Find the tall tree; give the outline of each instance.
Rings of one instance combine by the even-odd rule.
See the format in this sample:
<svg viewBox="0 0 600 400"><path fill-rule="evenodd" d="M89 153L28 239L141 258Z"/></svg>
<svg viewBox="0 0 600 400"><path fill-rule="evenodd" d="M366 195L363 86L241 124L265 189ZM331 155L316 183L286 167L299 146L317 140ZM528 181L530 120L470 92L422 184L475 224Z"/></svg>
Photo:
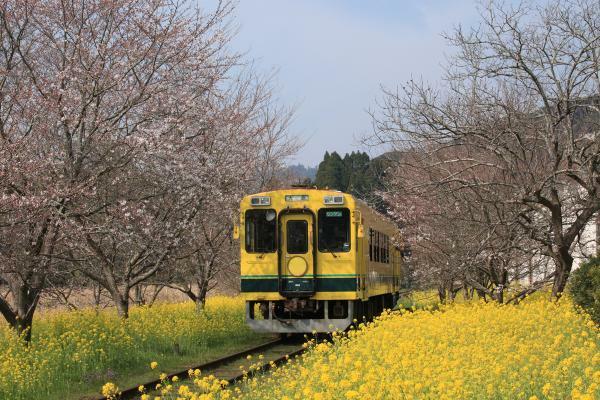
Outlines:
<svg viewBox="0 0 600 400"><path fill-rule="evenodd" d="M344 180L345 170L344 164L342 159L338 153L334 151L334 152L330 154L326 152L323 160L319 165L315 181L315 183L318 187L323 188L327 187L331 189L341 190L345 190Z"/></svg>
<svg viewBox="0 0 600 400"><path fill-rule="evenodd" d="M493 1L482 6L480 27L467 31L460 28L447 37L456 50L449 66L445 84L435 88L419 81L410 81L399 91L385 91L385 98L376 121L375 141L392 142L399 148L417 148L429 153L424 162L444 175L422 183L433 189L443 187L458 191L475 192L478 203L520 207L514 219L537 244L541 252L553 260L553 295L558 296L563 292L573 264L573 246L584 228L600 209L600 130L595 116L600 112L600 58L597 51L600 46L600 4L596 1L578 0L574 1L552 1L541 8L525 3L515 6ZM441 159L438 153L452 147L464 149Z"/></svg>

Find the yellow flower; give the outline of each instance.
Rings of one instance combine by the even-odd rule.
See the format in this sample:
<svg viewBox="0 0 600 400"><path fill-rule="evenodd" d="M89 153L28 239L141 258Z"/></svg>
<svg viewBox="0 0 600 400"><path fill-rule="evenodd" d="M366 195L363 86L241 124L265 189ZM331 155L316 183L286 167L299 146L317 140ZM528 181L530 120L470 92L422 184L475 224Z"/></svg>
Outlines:
<svg viewBox="0 0 600 400"><path fill-rule="evenodd" d="M158 367L158 363L155 361L154 361L150 363L150 368L152 369L156 369Z"/></svg>
<svg viewBox="0 0 600 400"><path fill-rule="evenodd" d="M457 399L474 400L543 398L589 400L600 398L600 331L587 316L575 309L567 294L559 303L547 301L544 293L530 296L516 306L475 301L458 303L409 312L388 312L371 322L361 320L359 328L334 334L331 343L320 343L313 339L306 343L307 350L303 355L273 368L270 372L247 377L233 388L224 384L220 377L201 376L200 371L187 371L194 384L178 386L168 384L164 373L163 385L157 385L157 394L164 390L163 399L210 400L286 399L290 400L342 398L369 399ZM145 351L156 341L214 335L226 337L236 331L247 331L243 321L243 299L211 298L214 311L209 319L196 315L193 304L158 304L149 309L133 309L130 321L125 324L107 314L83 311L79 313L56 313L53 317L60 329L53 329L46 314L37 321L47 332L61 332L25 348L14 338L9 328L0 328L0 372L4 378L0 383L0 398L40 398L32 394L41 391L50 371L72 371L96 361L101 368L110 355L123 351L125 357L131 348ZM115 384L101 388L116 399L119 391ZM9 383L22 382L16 390L31 390L13 395ZM155 399L153 395L141 393L141 400ZM254 371L261 357L257 353L257 363L245 367ZM69 359L69 365L57 364L59 359ZM422 297L435 298L435 292Z"/></svg>
<svg viewBox="0 0 600 400"><path fill-rule="evenodd" d="M575 400L599 398L600 372L596 375L600 360L600 339L595 327L588 326L586 316L576 311L567 295L559 303L546 301L547 296L531 296L516 306L476 301L459 303L406 313L401 311L388 311L371 322L365 321L356 329L333 336L332 341L319 343L312 339L306 342L307 351L300 357L273 369L270 373L247 379L234 390L240 400L345 398L350 399L463 399L467 400L522 399L538 400L534 393L550 398L571 398Z"/></svg>
<svg viewBox="0 0 600 400"><path fill-rule="evenodd" d="M118 394L119 390L117 386L114 383L110 382L106 382L108 383L104 384L101 391L103 396L108 397L106 398L111 399L115 398Z"/></svg>

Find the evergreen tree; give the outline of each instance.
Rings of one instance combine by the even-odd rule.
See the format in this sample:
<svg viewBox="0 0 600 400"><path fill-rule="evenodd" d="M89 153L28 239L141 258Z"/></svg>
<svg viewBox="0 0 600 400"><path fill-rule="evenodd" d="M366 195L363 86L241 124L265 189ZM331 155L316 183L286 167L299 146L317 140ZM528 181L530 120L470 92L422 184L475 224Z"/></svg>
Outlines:
<svg viewBox="0 0 600 400"><path fill-rule="evenodd" d="M344 158L346 175L346 187L345 191L354 195L360 198L365 198L366 195L371 192L372 180L373 177L369 173L371 161L368 155L364 152L353 152Z"/></svg>
<svg viewBox="0 0 600 400"><path fill-rule="evenodd" d="M315 181L315 183L318 187L323 188L327 187L331 189L341 190L345 190L344 179L345 172L344 169L344 162L337 152L330 153L326 152L323 160L319 165Z"/></svg>
<svg viewBox="0 0 600 400"><path fill-rule="evenodd" d="M315 185L320 188L327 187L331 189L341 190L367 202L384 214L387 208L383 199L375 193L383 188L383 179L386 168L390 161L386 156L383 156L371 159L366 152L354 151L341 158L337 152L330 153L326 151L323 161L319 164L318 169L316 174Z"/></svg>

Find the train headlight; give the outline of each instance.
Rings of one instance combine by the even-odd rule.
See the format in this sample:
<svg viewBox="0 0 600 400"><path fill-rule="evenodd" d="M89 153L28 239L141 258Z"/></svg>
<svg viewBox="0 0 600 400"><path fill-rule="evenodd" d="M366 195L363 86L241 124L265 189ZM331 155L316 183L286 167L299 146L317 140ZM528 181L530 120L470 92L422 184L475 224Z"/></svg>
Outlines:
<svg viewBox="0 0 600 400"><path fill-rule="evenodd" d="M340 195L328 195L324 196L324 204L327 205L339 205L344 204L344 196Z"/></svg>
<svg viewBox="0 0 600 400"><path fill-rule="evenodd" d="M276 217L276 212L273 210L268 210L265 215L265 219L269 222L273 221Z"/></svg>
<svg viewBox="0 0 600 400"><path fill-rule="evenodd" d="M258 196L256 197L252 197L251 200L251 205L254 206L269 206L271 203L271 198L266 196Z"/></svg>

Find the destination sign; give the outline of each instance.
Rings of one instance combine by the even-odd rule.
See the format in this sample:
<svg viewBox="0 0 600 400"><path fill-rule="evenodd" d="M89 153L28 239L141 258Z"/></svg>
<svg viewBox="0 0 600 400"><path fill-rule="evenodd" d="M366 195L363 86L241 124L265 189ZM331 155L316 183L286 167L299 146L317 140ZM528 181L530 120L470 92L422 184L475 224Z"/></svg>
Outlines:
<svg viewBox="0 0 600 400"><path fill-rule="evenodd" d="M307 195L285 195L285 201L288 202L309 201L309 196Z"/></svg>

